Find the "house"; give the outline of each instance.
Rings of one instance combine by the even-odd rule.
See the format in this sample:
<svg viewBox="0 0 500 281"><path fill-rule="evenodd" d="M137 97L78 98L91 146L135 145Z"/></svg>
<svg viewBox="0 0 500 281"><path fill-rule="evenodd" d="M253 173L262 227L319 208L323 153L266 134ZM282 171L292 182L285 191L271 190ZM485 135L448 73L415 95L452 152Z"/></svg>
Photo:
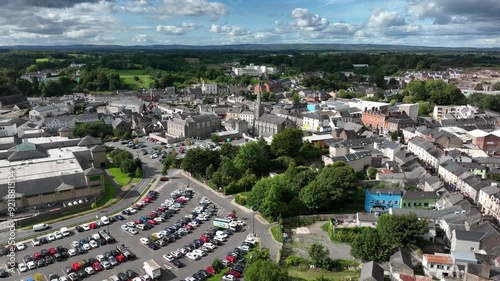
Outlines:
<svg viewBox="0 0 500 281"><path fill-rule="evenodd" d="M484 237L486 233L482 232L471 231L461 230L453 230L452 233L451 246L450 251L466 251L475 252L479 251L482 238Z"/></svg>
<svg viewBox="0 0 500 281"><path fill-rule="evenodd" d="M435 208L438 199L438 195L433 191L425 192L427 191L408 191L403 195L402 200L402 208L416 208L431 209Z"/></svg>
<svg viewBox="0 0 500 281"><path fill-rule="evenodd" d="M0 119L0 137L14 136L18 133L18 129L19 127L27 122L26 120L18 118L11 118L7 119Z"/></svg>
<svg viewBox="0 0 500 281"><path fill-rule="evenodd" d="M334 157L326 155L322 155L322 160L326 166L334 163L338 161L346 162L355 172L360 172L364 170L368 166L372 165L372 154L368 151L361 151L342 156L338 156Z"/></svg>
<svg viewBox="0 0 500 281"><path fill-rule="evenodd" d="M54 105L47 105L49 106L38 107L34 109L29 111L29 118L30 120L39 119L39 120L48 117L63 115L68 114L68 112L63 110L58 107Z"/></svg>
<svg viewBox="0 0 500 281"><path fill-rule="evenodd" d="M396 189L376 188L365 189L365 211L369 213L373 213L378 212L383 213L388 212L390 208L400 208L401 204L402 192Z"/></svg>
<svg viewBox="0 0 500 281"><path fill-rule="evenodd" d="M486 132L482 130L477 129L469 132L467 134L472 140L472 144L476 145L482 150L489 154L494 154L500 152L500 129L492 132Z"/></svg>
<svg viewBox="0 0 500 281"><path fill-rule="evenodd" d="M391 162L395 160L395 156L400 150L401 152L401 146L396 143L393 142L386 139L381 140L383 141L376 141L374 144L374 148L382 152L384 157L388 158Z"/></svg>
<svg viewBox="0 0 500 281"><path fill-rule="evenodd" d="M410 254L407 250L403 249L401 249L395 253L390 257L389 266L389 270L392 278L396 279L397 280L401 280L400 275L404 274L413 276L414 272Z"/></svg>
<svg viewBox="0 0 500 281"><path fill-rule="evenodd" d="M356 225L359 227L371 227L375 228L376 226L377 220L377 216L373 213L364 213L358 212L356 215Z"/></svg>
<svg viewBox="0 0 500 281"><path fill-rule="evenodd" d="M463 281L496 281L500 280L500 268L484 264L467 263L464 271Z"/></svg>
<svg viewBox="0 0 500 281"><path fill-rule="evenodd" d="M454 263L452 257L448 254L437 253L433 254L423 254L422 265L423 269L426 276L430 276L436 278L453 277L453 271Z"/></svg>
<svg viewBox="0 0 500 281"><path fill-rule="evenodd" d="M384 281L384 270L377 262L371 261L370 262L364 263L361 270L359 281Z"/></svg>
<svg viewBox="0 0 500 281"><path fill-rule="evenodd" d="M401 129L409 127L413 127L417 124L415 120L404 114L400 115L394 115L388 118L387 117L386 123L383 127L390 132L399 132Z"/></svg>
<svg viewBox="0 0 500 281"><path fill-rule="evenodd" d="M0 97L0 109L5 110L22 110L27 109L30 107L30 103L26 97L27 96L25 96L21 94L15 94L17 95L12 95L4 96Z"/></svg>
<svg viewBox="0 0 500 281"><path fill-rule="evenodd" d="M415 137L408 142L407 150L413 153L421 160L432 167L436 170L438 170L439 164L449 159L449 157L445 155L444 151L436 147L430 142L425 140L420 137Z"/></svg>
<svg viewBox="0 0 500 281"><path fill-rule="evenodd" d="M254 136L258 136L267 137L272 136L282 131L286 128L292 128L296 127L294 122L287 118L278 116L277 115L264 113L259 118L255 120L255 127Z"/></svg>
<svg viewBox="0 0 500 281"><path fill-rule="evenodd" d="M326 131L324 127L329 127L329 125L330 121L329 116L333 114L332 112L316 112L312 113L308 113L303 115L303 130L308 131L319 132Z"/></svg>
<svg viewBox="0 0 500 281"><path fill-rule="evenodd" d="M43 123L45 128L49 131L55 131L63 127L75 128L76 123L85 123L96 122L100 120L98 114L82 114L80 115L65 115L61 116L49 117L45 118Z"/></svg>
<svg viewBox="0 0 500 281"><path fill-rule="evenodd" d="M130 123L125 121L121 118L116 118L112 123L113 130L118 129L124 132L130 132L131 128L131 124Z"/></svg>
<svg viewBox="0 0 500 281"><path fill-rule="evenodd" d="M481 207L481 211L486 215L489 215L495 217L495 219L500 220L500 189L498 186L492 185L483 188L479 190L478 202Z"/></svg>
<svg viewBox="0 0 500 281"><path fill-rule="evenodd" d="M212 133L217 132L221 127L221 117L218 116L212 113L202 114L187 114L175 113L172 119L167 121L167 132L170 136L184 138L210 137Z"/></svg>
<svg viewBox="0 0 500 281"><path fill-rule="evenodd" d="M439 132L434 135L433 134L434 142L442 147L447 148L462 148L463 144L463 140L458 137L457 136L446 131L439 131Z"/></svg>
<svg viewBox="0 0 500 281"><path fill-rule="evenodd" d="M369 151L373 146L374 140L371 138L358 138L360 139L337 140L333 141L329 143L329 154L332 156L344 156L353 153L357 151Z"/></svg>

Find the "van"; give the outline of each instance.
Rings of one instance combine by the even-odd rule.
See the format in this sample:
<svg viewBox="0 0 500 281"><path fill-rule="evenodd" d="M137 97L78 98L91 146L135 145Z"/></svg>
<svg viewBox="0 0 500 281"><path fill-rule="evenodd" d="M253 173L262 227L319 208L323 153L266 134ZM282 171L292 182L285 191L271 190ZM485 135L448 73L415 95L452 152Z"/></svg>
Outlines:
<svg viewBox="0 0 500 281"><path fill-rule="evenodd" d="M110 222L108 218L106 216L102 216L101 218L101 222L105 225L111 224L110 223Z"/></svg>
<svg viewBox="0 0 500 281"><path fill-rule="evenodd" d="M38 224L33 226L33 231L39 231L44 230L50 227L49 226L49 225L44 223L42 224Z"/></svg>

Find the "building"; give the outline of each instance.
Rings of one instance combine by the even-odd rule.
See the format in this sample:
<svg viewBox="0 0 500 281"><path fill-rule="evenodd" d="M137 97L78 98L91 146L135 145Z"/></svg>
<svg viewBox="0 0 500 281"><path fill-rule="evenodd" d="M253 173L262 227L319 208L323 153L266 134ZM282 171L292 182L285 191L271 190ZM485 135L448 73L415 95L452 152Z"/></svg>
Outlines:
<svg viewBox="0 0 500 281"><path fill-rule="evenodd" d="M359 281L384 281L384 269L377 263L373 261L365 263L364 263L361 270Z"/></svg>
<svg viewBox="0 0 500 281"><path fill-rule="evenodd" d="M443 119L455 118L464 119L469 119L474 118L475 114L477 113L477 109L473 107L469 106L455 105L448 106L440 105L435 105L433 111L433 118L439 122Z"/></svg>
<svg viewBox="0 0 500 281"><path fill-rule="evenodd" d="M485 237L486 233L482 232L471 231L461 230L456 230L456 229L452 231L451 247L450 250L453 251L476 252L480 250L480 246L481 240Z"/></svg>
<svg viewBox="0 0 500 281"><path fill-rule="evenodd" d="M208 83L203 82L202 85L201 89L203 94L213 95L217 95L218 93L218 85L214 83Z"/></svg>
<svg viewBox="0 0 500 281"><path fill-rule="evenodd" d="M377 188L365 189L365 211L370 213L375 212L384 213L388 212L390 208L400 208L401 204L402 194L402 191L395 189Z"/></svg>
<svg viewBox="0 0 500 281"><path fill-rule="evenodd" d="M54 105L47 105L49 106L38 107L34 109L29 111L29 116L30 120L37 119L41 120L47 117L57 116L62 115L68 114L68 112L63 110L60 108Z"/></svg>
<svg viewBox="0 0 500 281"><path fill-rule="evenodd" d="M82 114L80 115L67 115L52 117L47 117L43 123L45 128L50 131L54 131L59 129L63 127L74 128L76 123L85 123L96 122L100 120L98 114Z"/></svg>
<svg viewBox="0 0 500 281"><path fill-rule="evenodd" d="M399 275L408 275L413 276L414 274L413 266L411 260L411 255L406 249L401 249L395 253L390 257L389 266L389 270L392 278L398 280L402 280Z"/></svg>
<svg viewBox="0 0 500 281"><path fill-rule="evenodd" d="M74 200L80 198L93 198L100 195L103 191L104 185L104 172L100 168L105 166L106 157L104 148L100 146L101 141L90 137L72 140L65 138L54 137L50 138L40 138L30 139L11 148L0 154L0 172L6 175L13 174L16 180L15 185L15 200L17 210L21 211L43 204ZM9 206L8 199L12 199L9 190L9 177L0 180L0 211L4 212Z"/></svg>
<svg viewBox="0 0 500 281"><path fill-rule="evenodd" d="M410 208L429 209L433 209L436 207L436 203L439 198L435 191L424 192L426 191L408 191L403 195L402 200L402 208Z"/></svg>
<svg viewBox="0 0 500 281"><path fill-rule="evenodd" d="M500 221L500 187L491 185L491 186L485 187L479 190L479 197L478 202L481 207L481 211L486 215L492 216L498 221Z"/></svg>
<svg viewBox="0 0 500 281"><path fill-rule="evenodd" d="M308 113L303 115L303 130L308 131L318 132L322 132L331 130L330 126L329 127L330 120L329 116L333 115L333 112L322 112L318 111L320 112Z"/></svg>
<svg viewBox="0 0 500 281"><path fill-rule="evenodd" d="M266 113L261 115L258 119L255 120L254 132L254 136L270 137L282 131L286 128L295 128L296 126L294 122L287 118L278 116L273 114L268 114Z"/></svg>
<svg viewBox="0 0 500 281"><path fill-rule="evenodd" d="M500 130L497 130L490 133L482 130L477 129L469 132L466 135L472 138L472 144L476 145L482 150L491 155L496 154L500 152Z"/></svg>
<svg viewBox="0 0 500 281"><path fill-rule="evenodd" d="M331 157L333 156L323 155L322 159L325 165L329 165L334 163L338 161L346 162L355 172L360 172L364 170L368 166L372 165L372 154L368 151L361 151L341 156Z"/></svg>
<svg viewBox="0 0 500 281"><path fill-rule="evenodd" d="M214 114L185 114L175 113L172 119L167 121L167 134L168 134L174 137L187 138L205 138L210 137L212 133L216 132L221 129L221 117Z"/></svg>
<svg viewBox="0 0 500 281"><path fill-rule="evenodd" d="M356 225L359 227L371 227L375 228L376 226L377 220L377 216L373 213L364 213L358 212L356 215Z"/></svg>
<svg viewBox="0 0 500 281"><path fill-rule="evenodd" d="M264 75L277 74L279 73L278 69L275 67L261 66L257 66L253 64L249 65L241 68L242 67L233 67L232 69L232 73L233 73L237 76L247 75L249 76L253 76L255 77L264 74Z"/></svg>
<svg viewBox="0 0 500 281"><path fill-rule="evenodd" d="M30 107L30 103L26 97L27 96L25 96L21 94L18 94L14 95L4 96L0 97L0 109L3 110L22 110L27 109Z"/></svg>
<svg viewBox="0 0 500 281"><path fill-rule="evenodd" d="M436 170L438 170L439 165L443 162L452 158L447 156L446 156L444 151L436 147L430 142L423 139L419 137L415 137L409 141L407 147L408 151L413 153L421 160Z"/></svg>
<svg viewBox="0 0 500 281"><path fill-rule="evenodd" d="M11 118L9 119L0 119L0 137L13 136L17 134L18 132L18 128L22 125L27 122L26 120L18 118Z"/></svg>
<svg viewBox="0 0 500 281"><path fill-rule="evenodd" d="M430 276L439 279L445 277L453 277L453 273L454 263L452 257L448 254L437 253L433 254L423 254L422 265L423 269L426 276Z"/></svg>

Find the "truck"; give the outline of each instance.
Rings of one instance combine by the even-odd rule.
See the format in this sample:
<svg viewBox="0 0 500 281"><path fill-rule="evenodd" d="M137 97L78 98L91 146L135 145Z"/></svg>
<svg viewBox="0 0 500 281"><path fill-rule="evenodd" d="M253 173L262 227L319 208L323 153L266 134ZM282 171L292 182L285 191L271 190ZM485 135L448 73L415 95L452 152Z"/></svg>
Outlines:
<svg viewBox="0 0 500 281"><path fill-rule="evenodd" d="M215 218L213 221L213 226L224 229L229 229L230 227L231 220L223 218Z"/></svg>
<svg viewBox="0 0 500 281"><path fill-rule="evenodd" d="M67 227L61 227L60 230L61 234L65 237L69 237L71 235Z"/></svg>
<svg viewBox="0 0 500 281"><path fill-rule="evenodd" d="M108 233L104 230L100 230L99 232L98 230L99 235L105 240L106 240L107 243L111 243L115 242L115 239Z"/></svg>
<svg viewBox="0 0 500 281"><path fill-rule="evenodd" d="M143 265L143 268L147 275L149 275L152 279L156 280L157 279L161 276L161 267L157 264L155 260L151 259L146 261L145 261Z"/></svg>
<svg viewBox="0 0 500 281"><path fill-rule="evenodd" d="M50 225L43 223L41 224L33 225L33 231L39 231L44 230L50 227L48 226Z"/></svg>

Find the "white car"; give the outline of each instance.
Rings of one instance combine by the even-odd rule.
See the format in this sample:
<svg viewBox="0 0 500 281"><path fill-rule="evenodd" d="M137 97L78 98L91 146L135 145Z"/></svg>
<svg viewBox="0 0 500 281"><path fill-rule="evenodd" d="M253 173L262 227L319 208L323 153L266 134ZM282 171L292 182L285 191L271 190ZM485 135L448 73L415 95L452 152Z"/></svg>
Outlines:
<svg viewBox="0 0 500 281"><path fill-rule="evenodd" d="M225 240L223 237L220 236L216 236L212 239L215 240L216 240L222 243L226 241Z"/></svg>
<svg viewBox="0 0 500 281"><path fill-rule="evenodd" d="M251 244L254 245L257 243L257 240L253 238L248 238L243 241Z"/></svg>
<svg viewBox="0 0 500 281"><path fill-rule="evenodd" d="M79 242L77 241L72 241L70 244L72 248L76 248L80 246Z"/></svg>
<svg viewBox="0 0 500 281"><path fill-rule="evenodd" d="M213 250L217 247L215 244L211 243L206 243L202 245L205 247Z"/></svg>
<svg viewBox="0 0 500 281"><path fill-rule="evenodd" d="M190 222L189 225L191 225L191 226L196 228L197 227L200 225L196 222L194 221Z"/></svg>
<svg viewBox="0 0 500 281"><path fill-rule="evenodd" d="M91 250L91 246L87 243L85 243L81 245L82 248L86 251L87 251Z"/></svg>
<svg viewBox="0 0 500 281"><path fill-rule="evenodd" d="M246 253L247 252L251 251L249 250L251 249L247 246L245 245L241 245L237 247L239 249Z"/></svg>
<svg viewBox="0 0 500 281"><path fill-rule="evenodd" d="M133 214L137 213L137 210L133 208L129 208L128 210Z"/></svg>
<svg viewBox="0 0 500 281"><path fill-rule="evenodd" d="M88 224L84 224L80 226L82 227L84 231L86 231L90 230L90 226Z"/></svg>
<svg viewBox="0 0 500 281"><path fill-rule="evenodd" d="M68 251L68 255L72 257L77 255L77 253L75 249L69 249Z"/></svg>
<svg viewBox="0 0 500 281"><path fill-rule="evenodd" d="M110 262L106 260L103 260L101 263L102 267L103 265L103 268L107 269L110 269L112 266Z"/></svg>
<svg viewBox="0 0 500 281"><path fill-rule="evenodd" d="M95 272L93 268L89 266L90 267L87 267L84 269L87 274L90 275L94 274Z"/></svg>
<svg viewBox="0 0 500 281"><path fill-rule="evenodd" d="M216 236L218 236L224 238L224 239L228 237L228 235L222 231L218 231L216 232Z"/></svg>
<svg viewBox="0 0 500 281"><path fill-rule="evenodd" d="M165 254L164 253L163 258L168 261L169 261L169 262L174 260L175 259L173 255L171 254L167 254L169 253Z"/></svg>
<svg viewBox="0 0 500 281"><path fill-rule="evenodd" d="M222 280L227 281L233 281L238 280L232 275L231 274L223 276Z"/></svg>
<svg viewBox="0 0 500 281"><path fill-rule="evenodd" d="M163 221L165 220L161 217L155 217L153 220L159 223L165 222Z"/></svg>
<svg viewBox="0 0 500 281"><path fill-rule="evenodd" d="M206 255L208 254L200 249L196 249L192 251L192 253L197 255L201 257Z"/></svg>
<svg viewBox="0 0 500 281"><path fill-rule="evenodd" d="M130 234L134 235L138 234L138 231L134 228L130 228L127 230Z"/></svg>
<svg viewBox="0 0 500 281"><path fill-rule="evenodd" d="M94 240L90 240L89 242L90 246L94 249L99 247L98 243Z"/></svg>
<svg viewBox="0 0 500 281"><path fill-rule="evenodd" d="M18 251L26 249L26 247L24 243L20 242L16 244L16 247Z"/></svg>
<svg viewBox="0 0 500 281"><path fill-rule="evenodd" d="M48 240L51 241L55 241L56 239L54 235L55 234L48 234L47 237Z"/></svg>
<svg viewBox="0 0 500 281"><path fill-rule="evenodd" d="M27 263L27 267L29 270L36 269L37 266L36 265L34 261L31 261Z"/></svg>
<svg viewBox="0 0 500 281"><path fill-rule="evenodd" d="M247 224L245 222L241 220L237 220L236 223L240 226L244 226Z"/></svg>
<svg viewBox="0 0 500 281"><path fill-rule="evenodd" d="M157 237L159 239L161 239L165 237L166 236L164 231L160 231L157 233L152 234Z"/></svg>
<svg viewBox="0 0 500 281"><path fill-rule="evenodd" d="M54 235L56 239L62 239L63 237L62 233L58 232L60 231L55 231L57 232L54 232Z"/></svg>
<svg viewBox="0 0 500 281"><path fill-rule="evenodd" d="M188 253L184 256L187 258L194 261L195 260L201 259L200 258L200 256L195 254L191 252L189 253Z"/></svg>
<svg viewBox="0 0 500 281"><path fill-rule="evenodd" d="M197 216L197 220L198 219L202 221L206 221L208 220L208 216L204 214L201 214Z"/></svg>
<svg viewBox="0 0 500 281"><path fill-rule="evenodd" d="M102 262L104 259L105 261L105 259L104 255L100 255L102 254L96 256L97 261Z"/></svg>
<svg viewBox="0 0 500 281"><path fill-rule="evenodd" d="M125 231L127 231L129 228L130 227L126 224L125 224L121 226L121 229Z"/></svg>
<svg viewBox="0 0 500 281"><path fill-rule="evenodd" d="M142 244L146 245L150 243L149 239L147 238L143 238L145 237L139 239L139 240Z"/></svg>
<svg viewBox="0 0 500 281"><path fill-rule="evenodd" d="M144 230L145 229L145 225L143 224L139 224L135 227L140 230Z"/></svg>
<svg viewBox="0 0 500 281"><path fill-rule="evenodd" d="M61 276L60 278L59 276L59 281L68 281L67 277L65 276Z"/></svg>
<svg viewBox="0 0 500 281"><path fill-rule="evenodd" d="M28 269L26 265L27 264L22 263L19 263L18 266L19 271L22 272L26 272Z"/></svg>
<svg viewBox="0 0 500 281"><path fill-rule="evenodd" d="M143 281L140 277L136 277L131 280L133 281Z"/></svg>
<svg viewBox="0 0 500 281"><path fill-rule="evenodd" d="M126 225L130 228L135 228L136 226L134 222L127 222Z"/></svg>
<svg viewBox="0 0 500 281"><path fill-rule="evenodd" d="M37 238L33 238L31 241L31 243L34 247L42 245L41 244L41 243Z"/></svg>

